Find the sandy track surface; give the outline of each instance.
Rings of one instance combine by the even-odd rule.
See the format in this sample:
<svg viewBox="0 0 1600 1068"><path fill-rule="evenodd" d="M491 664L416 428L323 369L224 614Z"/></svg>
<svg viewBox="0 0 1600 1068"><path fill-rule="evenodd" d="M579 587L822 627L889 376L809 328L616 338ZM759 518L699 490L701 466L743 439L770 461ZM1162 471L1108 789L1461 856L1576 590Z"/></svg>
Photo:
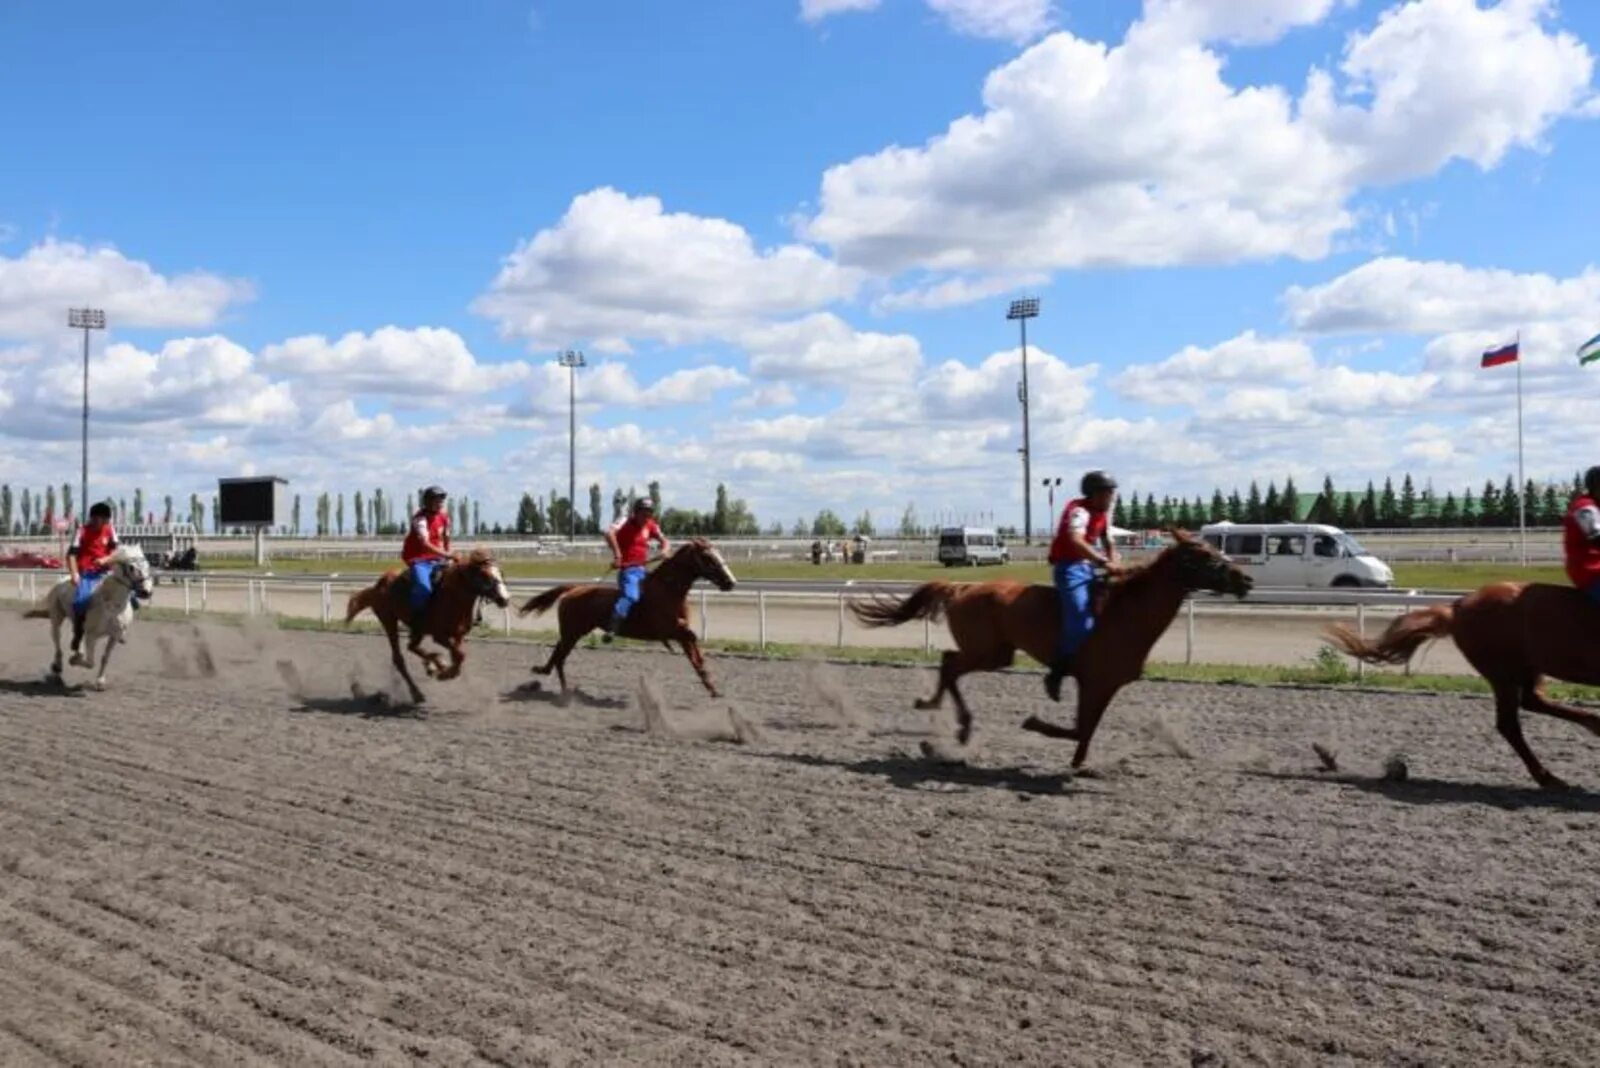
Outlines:
<svg viewBox="0 0 1600 1068"><path fill-rule="evenodd" d="M1600 976L1600 797L1532 792L1480 700L1145 684L1125 692L1102 731L1089 775L1065 774L1070 749L1016 730L1020 711L1046 711L1033 676L987 677L969 685L980 726L970 767L940 767L916 755L930 721L907 704L930 684L930 671L715 660L729 699L705 701L682 661L659 653L578 652L572 665L587 697L568 709L526 691L527 646L476 644L465 681L428 686L436 702L425 715L378 714L349 688L382 686L384 654L374 638L140 625L107 693L61 692L32 682L46 658L45 630L4 617L0 634L0 1063L806 1064L1592 1063L1600 1032L1593 991ZM1600 746L1561 724L1531 723L1530 738L1558 772L1600 783ZM1410 783L1381 782L1378 768L1397 749L1410 758ZM1313 740L1338 751L1345 773L1314 771ZM203 677L203 643L221 676Z"/></svg>

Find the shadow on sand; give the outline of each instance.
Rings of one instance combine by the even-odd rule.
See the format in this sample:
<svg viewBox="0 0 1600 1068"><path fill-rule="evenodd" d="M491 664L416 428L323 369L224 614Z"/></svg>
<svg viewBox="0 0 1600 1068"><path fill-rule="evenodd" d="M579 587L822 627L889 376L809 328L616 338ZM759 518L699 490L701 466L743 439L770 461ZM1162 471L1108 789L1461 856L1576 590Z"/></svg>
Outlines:
<svg viewBox="0 0 1600 1068"><path fill-rule="evenodd" d="M84 698L88 691L86 684L69 685L59 679L32 679L20 680L0 679L0 693L33 698Z"/></svg>
<svg viewBox="0 0 1600 1068"><path fill-rule="evenodd" d="M337 698L299 697L293 711L357 717L366 719L419 720L428 718L425 706L410 704L394 704L381 694Z"/></svg>
<svg viewBox="0 0 1600 1068"><path fill-rule="evenodd" d="M987 768L930 757L901 754L893 756L843 760L812 754L761 753L761 757L812 767L832 768L856 774L883 778L898 789L921 790L933 784L1009 790L1022 795L1061 795L1067 793L1075 777L1069 772L1040 772L1021 767Z"/></svg>
<svg viewBox="0 0 1600 1068"><path fill-rule="evenodd" d="M530 681L502 695L502 701L543 704L553 707L575 707L602 710L621 710L629 707L629 702L620 698L592 696L579 689L573 690L565 701L558 689L546 689L539 681Z"/></svg>
<svg viewBox="0 0 1600 1068"><path fill-rule="evenodd" d="M1536 787L1467 783L1421 778L1400 780L1342 772L1288 772L1244 771L1246 776L1284 781L1349 787L1405 804L1420 805L1486 805L1507 810L1532 809L1600 813L1600 793L1579 789L1563 791L1547 791Z"/></svg>

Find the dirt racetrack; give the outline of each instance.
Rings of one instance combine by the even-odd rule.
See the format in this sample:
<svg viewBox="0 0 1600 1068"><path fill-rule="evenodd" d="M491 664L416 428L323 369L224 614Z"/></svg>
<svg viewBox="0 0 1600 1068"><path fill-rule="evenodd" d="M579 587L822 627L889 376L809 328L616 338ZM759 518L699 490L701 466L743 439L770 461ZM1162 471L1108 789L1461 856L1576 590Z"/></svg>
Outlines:
<svg viewBox="0 0 1600 1068"><path fill-rule="evenodd" d="M907 706L931 679L924 670L713 660L729 698L706 702L682 660L655 652L577 652L571 665L588 696L568 709L525 690L528 645L475 644L465 681L427 686L436 702L425 715L375 714L350 686L381 687L386 657L375 638L141 623L112 669L113 692L64 691L35 683L48 652L45 627L2 617L0 638L0 1063L853 1064L1592 1064L1600 1042L1600 796L1533 792L1481 700L1147 684L1125 692L1101 732L1089 775L1064 774L1071 749L1018 731L1019 711L1045 712L1036 677L984 677L968 686L980 724L970 767L936 766L915 755L930 721ZM1600 744L1566 725L1532 721L1529 737L1556 771L1600 783ZM1382 782L1378 770L1396 749L1409 758L1410 782ZM1345 772L1317 772L1311 742L1336 750ZM206 678L202 643L220 674Z"/></svg>

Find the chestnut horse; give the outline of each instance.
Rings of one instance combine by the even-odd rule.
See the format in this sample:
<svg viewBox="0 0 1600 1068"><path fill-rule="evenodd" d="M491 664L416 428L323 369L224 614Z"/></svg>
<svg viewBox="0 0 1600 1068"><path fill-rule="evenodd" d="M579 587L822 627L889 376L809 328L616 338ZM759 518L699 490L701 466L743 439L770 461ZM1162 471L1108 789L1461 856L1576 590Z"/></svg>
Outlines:
<svg viewBox="0 0 1600 1068"><path fill-rule="evenodd" d="M1558 585L1506 583L1490 584L1447 605L1432 606L1406 614L1393 622L1376 641L1368 641L1344 626L1330 629L1331 643L1352 656L1371 664L1402 664L1408 662L1425 642L1450 636L1473 668L1491 684L1496 702L1496 726L1542 788L1556 790L1568 788L1566 783L1543 766L1524 739L1519 716L1522 710L1573 722L1600 736L1600 715L1549 701L1542 691L1545 676L1577 684L1600 685L1600 610L1578 590Z"/></svg>
<svg viewBox="0 0 1600 1068"><path fill-rule="evenodd" d="M1078 741L1072 767L1082 766L1100 720L1118 690L1141 676L1150 650L1172 622L1189 592L1200 589L1245 597L1253 581L1207 545L1185 532L1173 531L1175 542L1152 562L1114 582L1090 636L1073 660L1071 674L1079 682L1076 726L1067 729L1031 716L1022 724L1025 729L1051 737ZM964 674L1011 667L1018 649L1048 665L1056 655L1060 615L1058 596L1052 587L1004 581L977 583L929 582L903 598L852 604L852 611L866 627L885 627L945 615L958 649L943 653L936 692L930 699L916 701L917 709L939 708L946 691L954 698L958 719L958 739L963 746L970 740L973 718L956 684Z"/></svg>
<svg viewBox="0 0 1600 1068"><path fill-rule="evenodd" d="M474 623L479 598L486 598L505 608L510 600L500 568L488 552L474 549L467 557L454 556L440 572L420 630L411 629L408 650L422 660L427 674L442 681L459 677L465 657L463 649L464 640ZM393 663L408 686L414 703L423 704L425 697L412 678L399 645L399 629L403 618L410 630L408 601L409 581L406 570L398 569L386 573L375 584L350 596L345 623L349 623L364 610L370 609L381 623L390 643ZM450 652L451 662L447 668L439 655L420 646L427 637Z"/></svg>
<svg viewBox="0 0 1600 1068"><path fill-rule="evenodd" d="M709 675L696 635L688 624L687 596L695 581L704 578L725 592L734 588L736 580L719 552L706 539L698 538L684 544L654 568L643 583L640 599L624 620L618 632L621 637L667 643L677 641L712 697L720 696ZM579 640L608 621L619 593L614 585L570 584L556 587L529 600L518 612L524 616L558 606L559 640L546 663L533 671L544 676L556 671L564 699L570 692L563 665Z"/></svg>

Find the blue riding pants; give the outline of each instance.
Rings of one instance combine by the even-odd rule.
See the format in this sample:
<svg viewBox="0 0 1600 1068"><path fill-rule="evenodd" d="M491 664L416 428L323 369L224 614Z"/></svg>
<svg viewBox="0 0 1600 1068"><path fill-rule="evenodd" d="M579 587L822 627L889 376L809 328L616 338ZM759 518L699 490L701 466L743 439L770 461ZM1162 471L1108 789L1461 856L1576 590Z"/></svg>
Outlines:
<svg viewBox="0 0 1600 1068"><path fill-rule="evenodd" d="M411 585L409 593L409 607L413 613L421 611L427 604L433 593L437 570L444 564L443 560L417 560L410 565Z"/></svg>
<svg viewBox="0 0 1600 1068"><path fill-rule="evenodd" d="M1600 580L1591 584L1583 591L1590 600L1600 606Z"/></svg>
<svg viewBox="0 0 1600 1068"><path fill-rule="evenodd" d="M613 628L619 626L641 597L642 585L648 570L642 566L631 566L620 569L618 579L619 595L614 605L613 618Z"/></svg>
<svg viewBox="0 0 1600 1068"><path fill-rule="evenodd" d="M1095 575L1093 566L1089 561L1060 562L1053 566L1053 576L1061 611L1061 624L1058 643L1058 653L1064 657L1071 657L1080 649L1094 628L1092 592Z"/></svg>
<svg viewBox="0 0 1600 1068"><path fill-rule="evenodd" d="M102 572L84 573L80 575L72 605L72 610L75 617L82 620L85 616L93 594L105 577L106 573Z"/></svg>

